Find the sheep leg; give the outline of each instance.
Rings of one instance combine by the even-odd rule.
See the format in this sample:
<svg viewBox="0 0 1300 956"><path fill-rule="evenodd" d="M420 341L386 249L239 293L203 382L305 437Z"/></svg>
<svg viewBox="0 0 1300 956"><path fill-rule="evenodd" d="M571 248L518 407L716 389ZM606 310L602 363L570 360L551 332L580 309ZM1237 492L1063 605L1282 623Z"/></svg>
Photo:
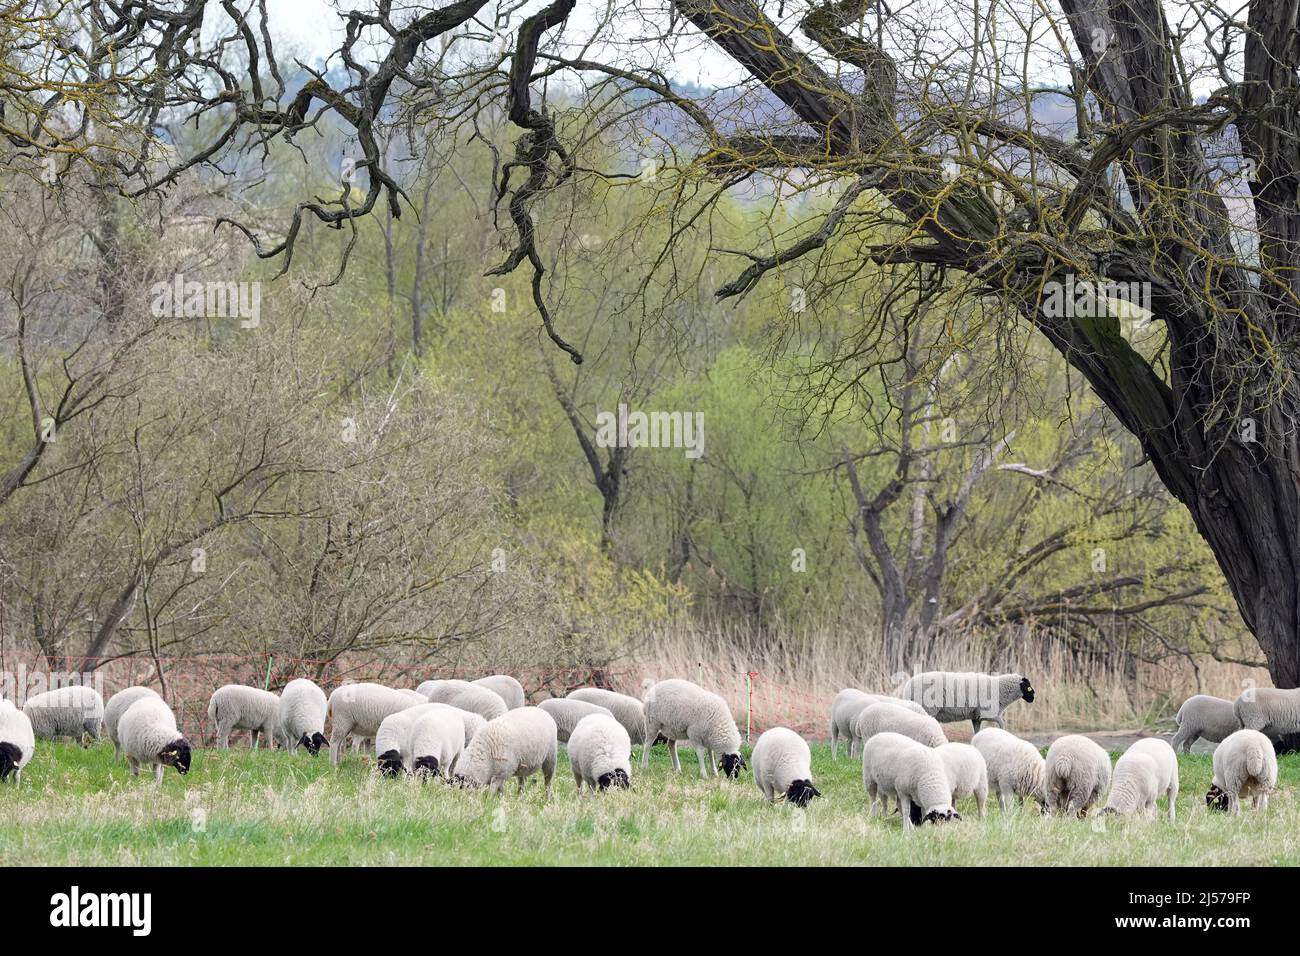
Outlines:
<svg viewBox="0 0 1300 956"><path fill-rule="evenodd" d="M868 813L870 819L876 815L878 790L877 785L873 782L867 785L867 792L870 798Z"/></svg>
<svg viewBox="0 0 1300 956"><path fill-rule="evenodd" d="M552 781L556 767L557 757L556 753L550 753L542 765L542 770L544 786L544 802L549 800L552 794Z"/></svg>
<svg viewBox="0 0 1300 956"><path fill-rule="evenodd" d="M837 759L838 732L836 723L832 720L830 728L830 740L832 752L832 759L833 761Z"/></svg>
<svg viewBox="0 0 1300 956"><path fill-rule="evenodd" d="M164 766L160 763L154 765L154 772L155 782L160 785L163 782L164 772Z"/></svg>
<svg viewBox="0 0 1300 956"><path fill-rule="evenodd" d="M579 772L574 771L574 776L577 793L580 799L583 797L583 780Z"/></svg>
<svg viewBox="0 0 1300 956"><path fill-rule="evenodd" d="M641 761L641 765L643 769L647 769L653 744L658 735L658 725L647 721L644 741L642 746ZM671 741L669 747L671 752L674 745Z"/></svg>
<svg viewBox="0 0 1300 956"><path fill-rule="evenodd" d="M914 828L911 819L911 800L909 796L900 791L895 793L895 796L903 822L904 831L910 831Z"/></svg>
<svg viewBox="0 0 1300 956"><path fill-rule="evenodd" d="M337 767L339 762L341 752L344 746L351 728L349 723L336 721L330 741L330 759L331 767Z"/></svg>
<svg viewBox="0 0 1300 956"><path fill-rule="evenodd" d="M1171 744L1176 753L1181 752L1189 752L1191 744L1195 742L1197 734L1191 733L1189 728L1180 726L1173 738Z"/></svg>
<svg viewBox="0 0 1300 956"><path fill-rule="evenodd" d="M121 750L120 743L114 742L114 761L121 759Z"/></svg>
<svg viewBox="0 0 1300 956"><path fill-rule="evenodd" d="M1004 813L1009 812L1012 802L1012 791L1009 785L1000 781L998 786L997 795L1000 810ZM1023 806L1023 796L1020 799L1020 806Z"/></svg>
<svg viewBox="0 0 1300 956"><path fill-rule="evenodd" d="M858 755L859 747L859 739L855 736L849 736L849 755L850 759L854 759Z"/></svg>
<svg viewBox="0 0 1300 956"><path fill-rule="evenodd" d="M128 755L127 760L129 772L132 776L138 776L139 772L139 762L135 757Z"/></svg>
<svg viewBox="0 0 1300 956"><path fill-rule="evenodd" d="M695 749L699 763L700 775L702 779L709 777L709 769L712 769L712 762L710 759L710 753L706 747L696 745Z"/></svg>
<svg viewBox="0 0 1300 956"><path fill-rule="evenodd" d="M1175 778L1166 792L1168 821L1171 823L1175 821L1175 808L1179 787L1176 774Z"/></svg>
<svg viewBox="0 0 1300 956"><path fill-rule="evenodd" d="M677 772L681 771L680 761L678 757L676 740L669 740L667 746L671 759L673 770Z"/></svg>
<svg viewBox="0 0 1300 956"><path fill-rule="evenodd" d="M975 796L978 810L978 815L981 819L986 817L986 812L988 793L986 785L976 790Z"/></svg>
<svg viewBox="0 0 1300 956"><path fill-rule="evenodd" d="M232 728L218 722L217 729L217 748L224 750L229 748L229 736Z"/></svg>

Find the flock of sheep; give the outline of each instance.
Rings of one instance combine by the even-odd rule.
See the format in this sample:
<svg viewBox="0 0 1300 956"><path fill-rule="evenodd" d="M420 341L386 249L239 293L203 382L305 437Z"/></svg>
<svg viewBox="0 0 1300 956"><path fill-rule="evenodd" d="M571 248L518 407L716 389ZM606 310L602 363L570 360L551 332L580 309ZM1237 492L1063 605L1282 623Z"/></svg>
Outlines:
<svg viewBox="0 0 1300 956"><path fill-rule="evenodd" d="M906 828L958 819L956 800L972 797L982 818L992 790L1004 811L1030 797L1045 811L1082 816L1105 798L1102 813L1154 817L1161 796L1172 821L1179 784L1175 747L1187 747L1201 737L1216 743L1213 784L1205 799L1210 807L1236 812L1243 797L1264 808L1277 781L1277 762L1270 736L1300 732L1300 690L1250 690L1235 702L1197 695L1180 708L1174 746L1154 736L1136 741L1112 767L1108 752L1083 735L1065 735L1051 744L1045 759L1032 744L1002 729L1002 713L1017 700L1034 701L1031 681L1019 674L928 672L914 676L895 696L843 689L832 702L830 725L832 760L846 741L851 758L860 752L870 815L887 812L892 798ZM354 748L373 746L379 772L440 777L461 786L487 788L496 793L513 777L521 790L540 771L549 797L559 743L565 743L577 790L631 786L633 740L642 744L641 767L647 767L651 746L666 741L675 771L682 770L676 746L683 740L696 750L700 774L738 778L746 767L739 730L725 699L688 681L674 678L651 684L640 699L605 689L585 687L529 707L524 688L512 676L495 675L474 681L430 679L412 691L371 683L342 684L329 695L309 679L291 680L280 694L233 683L214 691L207 710L222 749L236 730L295 753L300 746L314 756L327 746L336 767L350 737ZM104 701L92 687L70 686L31 697L22 709L0 699L0 778L20 778L38 739L99 737L102 727L133 775L148 766L160 781L167 766L187 774L194 754L169 707L152 688L130 686ZM814 785L809 744L795 731L779 726L762 733L750 753L755 783L769 802L782 799L802 808L821 793ZM949 742L940 723L969 720L975 729L971 744Z"/></svg>

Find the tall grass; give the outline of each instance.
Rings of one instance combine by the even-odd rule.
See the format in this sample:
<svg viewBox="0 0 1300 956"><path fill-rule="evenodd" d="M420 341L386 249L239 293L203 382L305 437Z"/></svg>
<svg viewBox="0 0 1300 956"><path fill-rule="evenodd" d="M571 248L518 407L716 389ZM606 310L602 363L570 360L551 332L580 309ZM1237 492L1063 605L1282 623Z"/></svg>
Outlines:
<svg viewBox="0 0 1300 956"><path fill-rule="evenodd" d="M1180 703L1190 694L1205 693L1232 699L1251 683L1272 686L1266 669L1221 662L1207 656L1172 656L1155 662L1124 656L1079 655L1051 631L1024 628L996 635L971 631L944 636L912 670L1019 672L1031 677L1037 693L1033 705L1015 704L1004 716L1009 730L1025 732L1072 730L1123 731L1167 727ZM873 630L811 630L763 640L742 629L717 626L703 627L685 622L649 637L628 660L614 668L620 689L638 696L647 682L676 676L695 680L729 700L743 727L748 716L753 734L774 725L786 725L815 736L826 736L830 704L836 692L848 686L879 692L895 692L911 673L895 673L889 667ZM964 728L949 724L958 737Z"/></svg>

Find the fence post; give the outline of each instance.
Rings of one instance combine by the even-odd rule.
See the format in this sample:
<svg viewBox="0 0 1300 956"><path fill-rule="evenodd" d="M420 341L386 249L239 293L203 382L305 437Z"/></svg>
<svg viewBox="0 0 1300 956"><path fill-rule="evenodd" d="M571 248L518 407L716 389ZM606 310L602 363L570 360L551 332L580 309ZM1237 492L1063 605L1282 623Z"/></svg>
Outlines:
<svg viewBox="0 0 1300 956"><path fill-rule="evenodd" d="M263 690L269 690L269 677L270 679L274 659L272 655L268 655L268 660L266 672L264 679Z"/></svg>
<svg viewBox="0 0 1300 956"><path fill-rule="evenodd" d="M752 679L755 676L753 672L746 672L747 700L747 710L746 733L745 739L748 745L751 741L752 717L752 696L753 692Z"/></svg>
<svg viewBox="0 0 1300 956"><path fill-rule="evenodd" d="M704 682L704 666L702 660L697 663L697 683L703 687Z"/></svg>

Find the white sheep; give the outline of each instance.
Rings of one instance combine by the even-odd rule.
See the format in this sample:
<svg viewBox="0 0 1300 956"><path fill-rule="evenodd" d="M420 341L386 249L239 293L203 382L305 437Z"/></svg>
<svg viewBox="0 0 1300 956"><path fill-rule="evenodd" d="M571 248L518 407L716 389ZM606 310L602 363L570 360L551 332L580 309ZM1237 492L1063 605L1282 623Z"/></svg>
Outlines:
<svg viewBox="0 0 1300 956"><path fill-rule="evenodd" d="M499 694L485 687L462 681L446 680L426 682L420 686L427 689L420 691L429 702L443 703L476 713L489 721L507 712L509 708Z"/></svg>
<svg viewBox="0 0 1300 956"><path fill-rule="evenodd" d="M720 756L725 777L737 778L746 765L740 753L740 735L729 707L724 699L686 680L668 679L652 685L644 694L646 726L642 756L642 769L648 765L649 753L654 740L661 732L666 739L674 770L680 772L681 768L677 752L677 741L688 740L696 750L701 777L718 773L713 757Z"/></svg>
<svg viewBox="0 0 1300 956"><path fill-rule="evenodd" d="M564 743L568 742L571 732L584 717L594 714L613 716L611 711L600 705L584 701L561 698L550 698L540 702L537 706L549 713L556 722L559 742Z"/></svg>
<svg viewBox="0 0 1300 956"><path fill-rule="evenodd" d="M250 731L250 746L256 750L259 732L269 749L274 738L279 712L279 696L271 692L246 685L228 684L217 689L211 696L207 713L216 726L217 747L228 750L230 734L237 729Z"/></svg>
<svg viewBox="0 0 1300 956"><path fill-rule="evenodd" d="M989 785L988 780L988 769L983 755L973 746L965 743L951 742L934 748L943 761L952 791L951 803L955 806L958 799L971 797L975 799L979 818L985 818Z"/></svg>
<svg viewBox="0 0 1300 956"><path fill-rule="evenodd" d="M584 782L591 790L605 791L610 788L626 788L631 786L631 738L621 723L606 711L605 713L590 713L580 719L569 736L568 755L578 794L582 795Z"/></svg>
<svg viewBox="0 0 1300 956"><path fill-rule="evenodd" d="M1110 782L1111 767L1109 754L1095 742L1081 735L1065 735L1054 741L1049 748L1046 759L1045 788L1047 808L1052 811L1067 812L1083 818L1094 803L1103 796Z"/></svg>
<svg viewBox="0 0 1300 956"><path fill-rule="evenodd" d="M31 721L25 713L17 708L11 701L0 699L0 782L13 773L15 786L20 784L23 769L30 761L35 751L35 737Z"/></svg>
<svg viewBox="0 0 1300 956"><path fill-rule="evenodd" d="M280 694L277 713L276 729L283 748L293 755L301 745L314 757L323 748L329 748L329 742L323 733L328 710L328 702L324 691L310 679L298 678L289 682Z"/></svg>
<svg viewBox="0 0 1300 956"><path fill-rule="evenodd" d="M1240 728L1259 731L1272 739L1300 733L1300 688L1291 689L1257 688L1251 687L1239 695L1234 704L1234 712Z"/></svg>
<svg viewBox="0 0 1300 956"><path fill-rule="evenodd" d="M812 798L822 795L813 784L811 769L811 754L808 744L799 734L785 727L773 727L764 732L755 744L751 753L752 772L757 786L770 803L779 797L798 807L805 808Z"/></svg>
<svg viewBox="0 0 1300 956"><path fill-rule="evenodd" d="M161 697L153 689L143 686L131 686L112 695L105 706L103 724L108 737L114 746L114 758L118 760L121 756L121 749L118 731L118 725L122 716L131 704L144 697Z"/></svg>
<svg viewBox="0 0 1300 956"><path fill-rule="evenodd" d="M882 813L888 809L888 798L893 795L898 805L906 832L923 822L937 823L962 819L951 803L951 788L943 761L937 750L898 733L883 731L865 741L863 751L863 785L870 798L869 816L874 816L879 798Z"/></svg>
<svg viewBox="0 0 1300 956"><path fill-rule="evenodd" d="M90 739L99 739L104 713L104 703L100 694L92 687L81 685L69 685L29 697L22 709L29 719L36 738L53 740L59 737L67 737L87 745Z"/></svg>
<svg viewBox="0 0 1300 956"><path fill-rule="evenodd" d="M902 734L930 747L937 747L947 742L947 738L938 722L927 714L920 714L891 702L880 702L868 706L861 711L853 726L853 736L864 743L877 733L887 731Z"/></svg>
<svg viewBox="0 0 1300 956"><path fill-rule="evenodd" d="M463 749L465 730L459 711L446 705L426 702L389 715L381 722L374 739L378 771L387 776L395 776L403 771L423 775L448 774Z"/></svg>
<svg viewBox="0 0 1300 956"><path fill-rule="evenodd" d="M1276 785L1278 769L1275 749L1267 736L1255 729L1242 729L1230 735L1215 748L1212 760L1213 772L1212 785L1206 795L1207 807L1235 814L1239 812L1241 797L1250 796L1254 809L1267 809L1270 794Z"/></svg>
<svg viewBox="0 0 1300 956"><path fill-rule="evenodd" d="M941 723L970 720L977 734L984 720L1003 727L1002 712L1019 699L1031 704L1036 695L1030 681L1021 674L987 674L983 673L931 671L914 675L899 691L898 696L918 703Z"/></svg>
<svg viewBox="0 0 1300 956"><path fill-rule="evenodd" d="M451 687L465 687L470 686L470 682L458 679L432 679L421 682L415 690L429 701L431 695Z"/></svg>
<svg viewBox="0 0 1300 956"><path fill-rule="evenodd" d="M1163 796L1167 799L1168 821L1173 822L1175 818L1175 804L1179 789L1179 780L1177 756L1170 744L1158 738L1145 738L1135 742L1116 761L1113 772L1110 793L1102 814L1128 816L1140 811L1153 821L1156 817L1158 797Z"/></svg>
<svg viewBox="0 0 1300 956"><path fill-rule="evenodd" d="M998 727L986 727L973 737L971 743L984 757L987 769L989 788L997 793L1000 808L1005 812L1010 809L1013 796L1017 798L1019 806L1023 807L1026 796L1037 801L1042 808L1046 806L1046 766L1044 758L1032 744Z"/></svg>
<svg viewBox="0 0 1300 956"><path fill-rule="evenodd" d="M339 686L328 697L328 707L332 722L330 745L331 766L337 766L341 752L349 735L361 738L373 739L384 719L390 715L417 705L408 693L379 684L363 682Z"/></svg>
<svg viewBox="0 0 1300 956"><path fill-rule="evenodd" d="M842 737L849 740L849 758L855 757L861 740L855 736L853 731L857 718L866 707L876 703L886 702L893 703L918 713L926 713L921 706L912 701L886 695L868 693L852 688L839 691L833 701L831 713L830 734L833 760L837 759L838 742Z"/></svg>
<svg viewBox="0 0 1300 956"><path fill-rule="evenodd" d="M508 709L517 709L526 705L526 693L520 682L512 676L503 674L495 674L472 681L474 685L483 687L496 693L502 698Z"/></svg>
<svg viewBox="0 0 1300 956"><path fill-rule="evenodd" d="M165 766L171 766L182 775L188 774L192 757L191 746L178 730L173 712L161 698L145 696L132 703L120 719L118 729L123 751L131 774L139 775L141 766L153 766L156 781L162 781Z"/></svg>
<svg viewBox="0 0 1300 956"><path fill-rule="evenodd" d="M466 787L487 787L493 793L500 794L506 781L512 777L518 778L521 794L529 777L540 771L543 776L546 798L550 798L558 748L555 722L548 713L536 707L525 707L509 711L489 721L462 752L455 769L454 782Z"/></svg>
<svg viewBox="0 0 1300 956"><path fill-rule="evenodd" d="M382 720L373 738L373 744L376 757L376 768L384 776L394 776L409 768L409 757L410 729L415 719L424 711L436 706L426 702L390 714Z"/></svg>
<svg viewBox="0 0 1300 956"><path fill-rule="evenodd" d="M565 699L584 701L602 706L608 709L627 731L634 745L641 744L645 738L645 719L644 706L641 699L603 688L586 687L576 689L567 694ZM666 738L659 737L654 743L666 742Z"/></svg>
<svg viewBox="0 0 1300 956"><path fill-rule="evenodd" d="M1214 743L1220 742L1240 727L1232 701L1208 695L1193 695L1182 704L1175 718L1178 729L1171 743L1175 750L1190 751L1191 745L1201 738Z"/></svg>
<svg viewBox="0 0 1300 956"><path fill-rule="evenodd" d="M453 713L463 722L463 746L467 746L473 738L482 728L486 726L487 722L481 715L445 704L437 703L435 707L442 708Z"/></svg>

